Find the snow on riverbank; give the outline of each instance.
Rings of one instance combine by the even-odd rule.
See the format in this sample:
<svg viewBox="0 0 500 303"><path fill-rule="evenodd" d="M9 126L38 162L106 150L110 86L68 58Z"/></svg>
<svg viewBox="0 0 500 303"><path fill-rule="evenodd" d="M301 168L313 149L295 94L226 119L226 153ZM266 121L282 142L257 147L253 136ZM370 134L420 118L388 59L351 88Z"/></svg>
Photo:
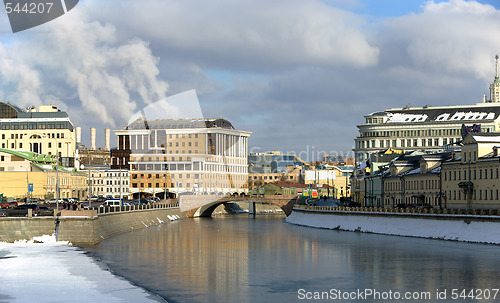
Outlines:
<svg viewBox="0 0 500 303"><path fill-rule="evenodd" d="M103 269L76 247L64 242L56 242L53 236L43 236L31 241L8 243L0 242L0 302L165 302L160 298L153 295L123 279L118 277Z"/></svg>
<svg viewBox="0 0 500 303"><path fill-rule="evenodd" d="M366 232L381 234L417 237L472 242L500 244L500 223L490 222L455 220L431 219L401 217L383 216L355 215L312 212L293 211L291 215L286 218L286 222L293 224L319 228Z"/></svg>

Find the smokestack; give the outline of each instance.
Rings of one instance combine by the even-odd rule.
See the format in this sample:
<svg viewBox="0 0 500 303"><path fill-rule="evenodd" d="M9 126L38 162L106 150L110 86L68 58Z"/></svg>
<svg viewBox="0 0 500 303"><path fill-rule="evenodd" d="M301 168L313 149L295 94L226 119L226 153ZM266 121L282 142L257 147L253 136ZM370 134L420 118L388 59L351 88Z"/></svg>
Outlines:
<svg viewBox="0 0 500 303"><path fill-rule="evenodd" d="M110 150L110 129L105 129L105 150L108 151Z"/></svg>
<svg viewBox="0 0 500 303"><path fill-rule="evenodd" d="M96 128L92 128L90 129L91 145L91 150L96 150Z"/></svg>
<svg viewBox="0 0 500 303"><path fill-rule="evenodd" d="M75 129L76 143L77 149L81 144L81 133L82 129L81 127L77 127Z"/></svg>

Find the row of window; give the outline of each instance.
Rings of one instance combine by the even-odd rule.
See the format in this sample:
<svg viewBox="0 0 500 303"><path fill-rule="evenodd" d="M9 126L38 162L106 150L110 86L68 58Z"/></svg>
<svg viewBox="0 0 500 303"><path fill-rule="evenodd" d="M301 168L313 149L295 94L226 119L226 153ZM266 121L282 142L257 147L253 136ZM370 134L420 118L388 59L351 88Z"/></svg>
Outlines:
<svg viewBox="0 0 500 303"><path fill-rule="evenodd" d="M461 135L461 129L430 129L428 130L412 130L390 131L364 132L360 133L360 137L410 137L433 136L456 136ZM486 128L485 131L488 132L490 128Z"/></svg>
<svg viewBox="0 0 500 303"><path fill-rule="evenodd" d="M460 141L460 138L442 138L442 143L440 143L439 138L430 138L428 139L421 139L419 144L419 139L400 139L399 142L395 139L391 140L364 140L356 142L357 147L362 149L367 148L372 148L406 147L438 147L444 145L451 144L455 142Z"/></svg>
<svg viewBox="0 0 500 303"><path fill-rule="evenodd" d="M120 183L118 180L115 180L114 182L111 180L107 180L106 185L120 185ZM122 184L121 185L128 185L128 180L122 180Z"/></svg>
<svg viewBox="0 0 500 303"><path fill-rule="evenodd" d="M473 190L472 193L472 200L499 200L499 191L497 188L496 190L490 189L486 189L484 190L480 189L478 190ZM464 193L460 190L455 190L451 191L451 190L447 192L447 196L448 200L467 200L468 198L466 193Z"/></svg>
<svg viewBox="0 0 500 303"><path fill-rule="evenodd" d="M474 168L470 170L466 168L467 169L460 169L447 171L443 171L443 178L445 181L450 180L461 180L492 179L499 179L499 168ZM469 174L467 173L469 170Z"/></svg>
<svg viewBox="0 0 500 303"><path fill-rule="evenodd" d="M51 129L66 129L73 130L73 125L68 121L63 121L59 122L0 122L0 130L22 130Z"/></svg>
<svg viewBox="0 0 500 303"><path fill-rule="evenodd" d="M43 136L47 136L49 138L59 139L59 138L63 139L64 137L64 133L50 133L46 134L43 134ZM23 139L24 136L28 136L28 134L11 134L10 139ZM37 139L42 138L38 135L31 135L30 139ZM4 141L6 138L6 134L2 134L1 137Z"/></svg>

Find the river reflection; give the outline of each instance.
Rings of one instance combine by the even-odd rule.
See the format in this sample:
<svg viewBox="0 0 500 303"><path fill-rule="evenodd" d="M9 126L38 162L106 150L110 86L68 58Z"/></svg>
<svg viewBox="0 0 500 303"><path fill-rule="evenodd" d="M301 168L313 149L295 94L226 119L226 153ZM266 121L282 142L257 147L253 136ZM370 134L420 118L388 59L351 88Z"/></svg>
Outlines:
<svg viewBox="0 0 500 303"><path fill-rule="evenodd" d="M350 291L369 288L384 291L416 292L427 291L435 297L437 290L448 290L447 299L439 302L451 302L451 289L499 288L500 275L495 266L500 260L500 247L494 246L336 231L299 227L282 222L283 218L275 216L259 216L255 219L244 215L226 217L187 219L119 235L103 241L98 246L85 248L92 255L106 263L112 271L161 296L169 302L300 302L298 290L327 292L331 289ZM404 302L427 302L424 300L408 300ZM362 302L357 300L343 300L343 302ZM494 300L481 300L481 302L494 302ZM474 302L463 300L457 302Z"/></svg>

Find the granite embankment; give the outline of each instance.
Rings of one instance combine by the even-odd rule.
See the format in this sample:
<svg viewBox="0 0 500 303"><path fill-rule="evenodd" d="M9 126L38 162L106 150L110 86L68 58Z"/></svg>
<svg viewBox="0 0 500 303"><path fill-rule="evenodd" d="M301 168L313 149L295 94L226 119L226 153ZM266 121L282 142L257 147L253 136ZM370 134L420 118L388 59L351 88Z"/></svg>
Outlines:
<svg viewBox="0 0 500 303"><path fill-rule="evenodd" d="M163 206L158 205L157 207L148 209L144 208L132 210L128 209L118 212L97 213L97 211L76 211L68 212L62 211L61 216L53 217L40 217L26 218L8 217L0 218L0 241L11 242L22 240L28 240L39 236L56 234L58 241L68 241L73 244L80 245L93 245L98 243L102 240L114 235L174 220L178 217L183 218L187 217L177 207Z"/></svg>
<svg viewBox="0 0 500 303"><path fill-rule="evenodd" d="M286 222L298 225L319 228L339 230L414 237L483 243L500 244L500 216L496 215L435 214L396 213L384 212L375 212L328 210L311 207L296 207L290 216L286 218Z"/></svg>

